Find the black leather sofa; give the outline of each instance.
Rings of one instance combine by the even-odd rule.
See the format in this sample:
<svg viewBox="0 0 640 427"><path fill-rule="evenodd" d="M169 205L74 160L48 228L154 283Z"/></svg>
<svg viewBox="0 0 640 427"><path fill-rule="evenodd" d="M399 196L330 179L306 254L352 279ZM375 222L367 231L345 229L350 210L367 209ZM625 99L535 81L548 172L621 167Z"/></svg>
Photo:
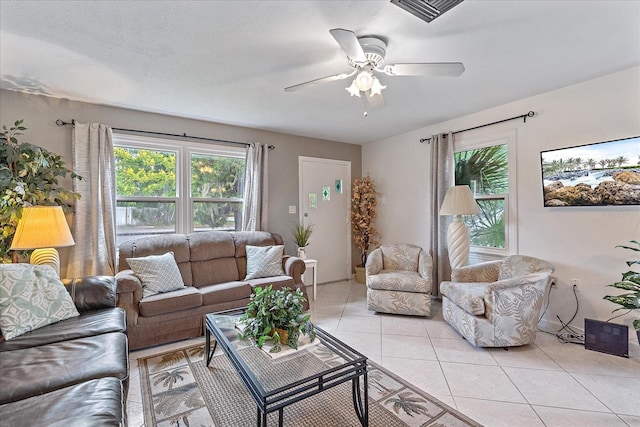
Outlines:
<svg viewBox="0 0 640 427"><path fill-rule="evenodd" d="M113 277L95 276L64 282L81 316L57 322L7 341L0 337L0 424L8 426L126 426L126 414L125 407L129 378L128 347L125 312L116 306L116 284Z"/></svg>

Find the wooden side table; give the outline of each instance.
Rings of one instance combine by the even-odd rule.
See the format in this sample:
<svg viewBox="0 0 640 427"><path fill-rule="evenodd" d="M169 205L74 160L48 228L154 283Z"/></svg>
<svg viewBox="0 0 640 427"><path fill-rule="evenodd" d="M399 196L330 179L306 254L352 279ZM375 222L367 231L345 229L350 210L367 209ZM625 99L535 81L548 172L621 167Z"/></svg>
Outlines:
<svg viewBox="0 0 640 427"><path fill-rule="evenodd" d="M313 295L314 301L316 300L316 296L317 274L317 265L318 261L314 259L305 259L303 260L307 268L313 268Z"/></svg>

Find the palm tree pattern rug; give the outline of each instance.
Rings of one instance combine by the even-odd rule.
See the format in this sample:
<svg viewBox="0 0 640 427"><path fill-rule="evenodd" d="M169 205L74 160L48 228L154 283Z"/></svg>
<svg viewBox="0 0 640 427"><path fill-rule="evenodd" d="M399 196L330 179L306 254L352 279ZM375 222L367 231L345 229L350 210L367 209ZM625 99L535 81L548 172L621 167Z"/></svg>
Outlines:
<svg viewBox="0 0 640 427"><path fill-rule="evenodd" d="M255 426L257 414L256 406L237 373L223 353L215 355L207 369L204 360L204 345L199 345L138 359L144 408L145 426L189 427L234 427ZM369 403L369 426L453 427L482 426L373 362L368 361ZM284 409L284 425L291 427L328 427L361 426L354 411L351 395L351 383L347 382L289 406ZM286 376L291 367L297 365L295 357L315 358L314 362L331 366L338 360L327 359L321 343L293 357L285 356L270 367L277 370L279 375ZM268 425L277 425L277 412L269 414ZM254 357L265 357L257 353Z"/></svg>

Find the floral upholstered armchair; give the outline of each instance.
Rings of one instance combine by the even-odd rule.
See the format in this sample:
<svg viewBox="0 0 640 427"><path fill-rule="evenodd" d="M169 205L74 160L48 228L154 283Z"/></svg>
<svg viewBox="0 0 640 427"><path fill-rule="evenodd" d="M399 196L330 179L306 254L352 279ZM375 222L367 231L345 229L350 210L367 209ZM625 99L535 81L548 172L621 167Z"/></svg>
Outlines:
<svg viewBox="0 0 640 427"><path fill-rule="evenodd" d="M366 276L368 309L388 313L424 316L429 316L431 306L432 260L430 254L418 246L407 244L382 245L370 253L366 265Z"/></svg>
<svg viewBox="0 0 640 427"><path fill-rule="evenodd" d="M454 328L465 338L474 345L482 347L504 347L525 345L534 341L540 311L551 274L554 270L553 266L542 260L528 256L514 255L500 261L491 261L455 269L452 273L452 280L440 283L440 292L442 296L442 307L444 320Z"/></svg>

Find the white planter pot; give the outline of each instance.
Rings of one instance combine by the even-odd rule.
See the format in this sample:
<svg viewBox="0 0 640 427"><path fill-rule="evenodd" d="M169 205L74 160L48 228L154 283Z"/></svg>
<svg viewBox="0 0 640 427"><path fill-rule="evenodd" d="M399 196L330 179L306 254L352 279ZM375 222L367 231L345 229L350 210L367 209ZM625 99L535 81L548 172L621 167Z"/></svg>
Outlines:
<svg viewBox="0 0 640 427"><path fill-rule="evenodd" d="M299 247L297 251L297 254L298 258L303 259L303 260L306 259L306 248L304 247Z"/></svg>

